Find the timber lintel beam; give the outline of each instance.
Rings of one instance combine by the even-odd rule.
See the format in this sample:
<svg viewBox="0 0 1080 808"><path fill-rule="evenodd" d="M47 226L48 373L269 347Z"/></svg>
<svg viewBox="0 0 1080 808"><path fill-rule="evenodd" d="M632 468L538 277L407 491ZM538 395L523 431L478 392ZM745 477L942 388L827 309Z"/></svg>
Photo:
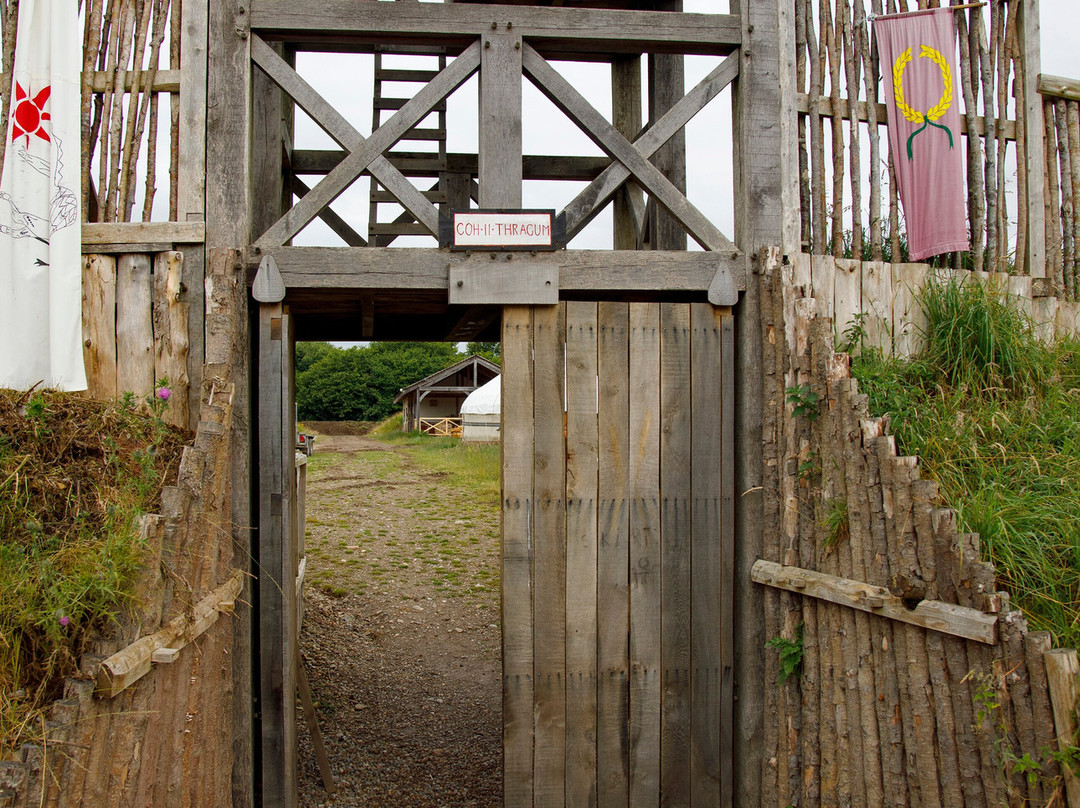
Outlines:
<svg viewBox="0 0 1080 808"><path fill-rule="evenodd" d="M654 11L494 5L465 3L396 4L386 3L358 3L353 0L309 0L301 5L289 0L251 0L251 29L267 40L282 40L302 46L327 50L364 49L391 42L406 44L433 44L459 51L494 27L510 27L546 55L579 53L593 59L607 54L654 53L728 55L741 44L742 34L737 15L662 12Z"/></svg>
<svg viewBox="0 0 1080 808"><path fill-rule="evenodd" d="M556 279L559 298L596 296L600 299L617 299L623 296L659 294L706 300L717 274L721 272L735 290L745 289L747 269L745 255L711 252L604 250L563 250L507 260L506 254L454 252L442 249L418 248L277 247L255 251L248 258L250 276L265 255L274 257L286 289L433 291L449 291L451 276L461 270L514 272L541 271Z"/></svg>

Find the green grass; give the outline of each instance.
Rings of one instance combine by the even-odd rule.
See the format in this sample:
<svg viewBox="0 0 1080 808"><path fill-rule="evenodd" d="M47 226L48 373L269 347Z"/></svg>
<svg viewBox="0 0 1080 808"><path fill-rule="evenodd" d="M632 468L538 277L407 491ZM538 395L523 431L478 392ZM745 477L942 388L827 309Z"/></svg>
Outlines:
<svg viewBox="0 0 1080 808"><path fill-rule="evenodd" d="M992 288L971 282L929 286L919 299L927 318L925 352L908 362L885 358L876 350L860 350L852 366L862 392L869 394L871 414L890 414L900 453L920 456L923 476L937 481L946 502L958 512L961 530L980 533L983 558L997 566L1000 586L1012 594L1013 603L1024 611L1032 630L1050 630L1058 645L1080 645L1080 344L1074 338L1047 345L1036 339L1032 324Z"/></svg>

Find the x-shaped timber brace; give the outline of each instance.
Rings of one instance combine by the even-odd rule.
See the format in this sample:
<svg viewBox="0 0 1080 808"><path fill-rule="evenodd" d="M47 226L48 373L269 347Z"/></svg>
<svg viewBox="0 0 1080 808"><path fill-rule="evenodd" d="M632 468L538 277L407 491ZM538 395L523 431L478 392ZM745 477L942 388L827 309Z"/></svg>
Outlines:
<svg viewBox="0 0 1080 808"><path fill-rule="evenodd" d="M687 252L688 286L707 290L710 303L723 306L735 305L746 273L745 255L687 199L685 195L649 161L653 154L677 133L739 74L739 54L729 55L676 104L631 143L507 23L504 31L485 32L468 46L387 121L365 138L257 34L251 37L251 60L345 150L344 158L253 243L257 253L281 253L284 245L319 215L366 170L434 237L439 233L439 211L384 155L391 147L477 71L499 71L498 80L509 86L523 73L613 160L561 213L568 242L600 212L624 183L636 182L710 254L708 266ZM556 302L564 282L557 261L540 261L539 283L542 299L513 300L512 284L506 287L510 297L497 302ZM450 267L450 303L496 302L471 298L476 274L463 267L459 275ZM643 227L644 208L633 211L640 231ZM603 251L607 263L614 263L612 251ZM711 269L711 277L701 278L702 269ZM484 58L493 51L502 58ZM482 81L481 115L485 105ZM485 156L481 137L481 164ZM283 285L289 286L287 271Z"/></svg>

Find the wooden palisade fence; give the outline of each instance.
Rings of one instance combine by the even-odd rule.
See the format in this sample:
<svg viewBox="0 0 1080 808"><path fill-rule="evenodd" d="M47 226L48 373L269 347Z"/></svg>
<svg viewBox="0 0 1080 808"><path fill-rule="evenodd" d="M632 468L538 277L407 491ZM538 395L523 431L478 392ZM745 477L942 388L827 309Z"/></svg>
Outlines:
<svg viewBox="0 0 1080 808"><path fill-rule="evenodd" d="M766 658L766 714L777 718L766 723L762 805L938 806L1065 805L1065 774L1052 754L1061 742L1075 749L1075 728L1065 714L1055 730L1047 667L1075 661L1075 651L1050 653L1050 635L1028 632L1020 612L1010 610L1008 594L997 591L995 569L980 560L978 535L958 533L956 514L940 504L936 484L920 479L917 457L898 457L885 420L868 418L866 401L849 375L849 357L834 352L835 331L810 277L772 252L763 255L764 424L766 515L764 556L754 567L754 580L766 586L766 635L802 649L801 670L782 680L777 654ZM821 395L817 416L796 413L786 391L804 384ZM822 516L830 508L846 513L847 531L831 536ZM1017 764L1024 759L1039 764L1030 779ZM1071 713L1074 693L1058 712Z"/></svg>

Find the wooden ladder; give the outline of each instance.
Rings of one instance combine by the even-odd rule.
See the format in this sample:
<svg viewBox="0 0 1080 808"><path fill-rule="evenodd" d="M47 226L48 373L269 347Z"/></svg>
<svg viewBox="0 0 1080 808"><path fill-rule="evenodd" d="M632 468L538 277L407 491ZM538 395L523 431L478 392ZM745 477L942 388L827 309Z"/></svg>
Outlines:
<svg viewBox="0 0 1080 808"><path fill-rule="evenodd" d="M384 112L389 116L402 107L418 89L433 79L446 65L445 49L420 46L394 46L377 47L374 54L373 132L383 123ZM446 132L446 102L444 98L419 125L410 129L387 155L392 161L396 158L407 160L406 176L428 178L434 181L422 192L428 200L443 207L448 203L445 176L447 168ZM374 246L388 246L400 235L430 235L427 229L406 210L391 220L380 218L380 205L394 204L398 200L372 177L370 188L369 219L369 245ZM384 93L384 83L407 86L389 94ZM414 150L401 147L411 143ZM435 115L435 126L428 124ZM430 148L432 143L436 144L437 150Z"/></svg>

